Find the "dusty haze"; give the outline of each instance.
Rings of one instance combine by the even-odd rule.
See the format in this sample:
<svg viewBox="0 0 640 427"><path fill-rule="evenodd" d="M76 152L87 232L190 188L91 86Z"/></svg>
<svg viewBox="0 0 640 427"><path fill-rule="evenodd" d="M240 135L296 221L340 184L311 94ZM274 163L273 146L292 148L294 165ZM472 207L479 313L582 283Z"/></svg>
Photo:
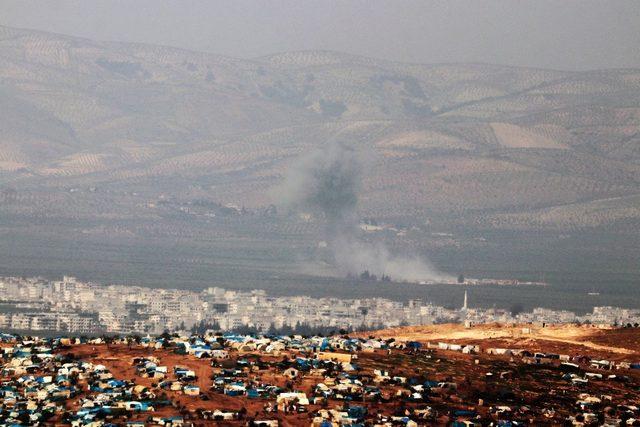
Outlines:
<svg viewBox="0 0 640 427"><path fill-rule="evenodd" d="M229 288L265 289L276 294L387 296L398 299L421 298L458 306L463 298L456 287L378 284L357 287L323 263L332 251L317 244L327 231L323 222L274 211L269 193L307 153L322 153L329 141L343 141L358 152L335 155L346 162L343 191L313 201L312 208L326 216L335 201L341 216L354 212L369 225L347 233L347 244L333 244L335 261L348 260L348 272L374 264L391 277L394 271L424 270L425 259L452 275L550 281L550 288L483 288L472 295L473 304L551 306L581 310L595 305L638 306L640 297L640 68L614 68L638 64L637 2L405 2L226 3L0 2L0 39L0 274L51 277L74 275L86 280L196 289L216 285ZM375 167L361 167L359 151L374 153ZM534 65L530 67L495 65L487 62ZM101 40L131 40L148 44Z"/></svg>
<svg viewBox="0 0 640 427"><path fill-rule="evenodd" d="M480 62L568 70L632 67L640 66L640 7L637 1L553 1L545 0L510 2L500 1L334 1L283 0L264 2L240 0L226 1L45 1L1 0L0 5L0 24L56 32L101 40L145 42L247 58L257 57L277 52L317 49L333 50L398 61L427 63Z"/></svg>

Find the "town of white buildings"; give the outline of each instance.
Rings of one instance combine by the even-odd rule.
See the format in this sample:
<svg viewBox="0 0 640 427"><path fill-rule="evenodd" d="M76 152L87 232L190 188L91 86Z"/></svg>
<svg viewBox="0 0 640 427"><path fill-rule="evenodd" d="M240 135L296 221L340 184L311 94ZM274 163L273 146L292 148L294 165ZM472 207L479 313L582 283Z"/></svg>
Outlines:
<svg viewBox="0 0 640 427"><path fill-rule="evenodd" d="M215 325L222 330L237 330L241 328L253 328L264 333L270 329L295 328L304 325L308 328L339 329L374 328L452 322L483 323L495 322L508 323L566 323L623 324L640 322L640 310L609 307L596 307L591 314L579 315L572 312L537 308L532 311L513 315L506 309L474 309L467 307L466 291L462 309L448 309L415 300L403 302L380 298L346 299L299 296L270 296L263 290L241 291L211 287L200 292L175 289L154 289L136 286L108 285L86 282L70 277L55 281L38 278L0 277L0 330L31 331L59 331L90 334L101 333L159 333L191 328L200 325Z"/></svg>

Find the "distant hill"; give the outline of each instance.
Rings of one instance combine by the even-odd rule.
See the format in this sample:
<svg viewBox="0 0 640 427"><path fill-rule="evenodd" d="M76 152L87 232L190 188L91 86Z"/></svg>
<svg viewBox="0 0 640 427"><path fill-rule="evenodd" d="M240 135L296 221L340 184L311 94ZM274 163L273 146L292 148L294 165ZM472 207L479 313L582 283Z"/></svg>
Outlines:
<svg viewBox="0 0 640 427"><path fill-rule="evenodd" d="M278 183L287 164L301 153L334 138L376 151L378 160L368 173L360 208L363 216L447 227L514 230L529 229L567 230L601 227L636 231L640 212L640 69L565 72L482 64L403 64L325 51L292 52L245 60L152 45L102 42L0 26L0 183L8 197L0 200L1 210L22 216L68 218L155 218L146 201L175 196L184 200L205 198L225 204L254 207L269 205L268 188ZM144 200L131 196L134 191L144 195ZM68 191L82 189L73 197Z"/></svg>

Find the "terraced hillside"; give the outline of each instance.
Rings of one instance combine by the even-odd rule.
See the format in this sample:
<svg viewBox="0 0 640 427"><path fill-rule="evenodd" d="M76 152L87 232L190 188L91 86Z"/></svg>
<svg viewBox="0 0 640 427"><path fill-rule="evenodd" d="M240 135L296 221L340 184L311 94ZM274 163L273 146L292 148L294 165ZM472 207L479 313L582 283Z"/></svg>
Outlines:
<svg viewBox="0 0 640 427"><path fill-rule="evenodd" d="M34 232L33 224L66 227L87 235L143 237L158 234L178 236L225 236L232 221L241 234L258 220L229 220L201 206L238 206L261 212L274 201L269 190L280 182L284 171L300 154L334 139L355 145L372 158L358 208L362 216L386 223L427 227L429 232L538 232L564 233L578 230L638 237L640 208L640 69L567 72L478 64L402 64L332 52L293 52L246 60L150 45L101 42L0 26L0 210L3 230ZM269 238L296 239L314 234L315 224L284 219L286 226L271 218L257 228ZM208 219L200 223L191 221L196 214Z"/></svg>

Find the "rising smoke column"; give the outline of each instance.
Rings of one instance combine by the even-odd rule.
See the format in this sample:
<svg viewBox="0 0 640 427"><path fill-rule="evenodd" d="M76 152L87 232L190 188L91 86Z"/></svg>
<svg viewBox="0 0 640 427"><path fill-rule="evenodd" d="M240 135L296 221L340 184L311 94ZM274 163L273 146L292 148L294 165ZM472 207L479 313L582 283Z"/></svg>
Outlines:
<svg viewBox="0 0 640 427"><path fill-rule="evenodd" d="M289 169L282 184L273 193L277 204L290 211L310 213L326 220L325 238L328 242L334 258L333 263L341 273L357 275L366 270L380 277L385 274L396 280L416 281L425 280L451 280L451 277L439 272L427 262L417 257L412 258L393 256L384 244L380 242L373 244L360 240L356 210L365 164L371 163L364 153L342 143L328 143L323 147L300 157Z"/></svg>
<svg viewBox="0 0 640 427"><path fill-rule="evenodd" d="M355 213L360 188L363 163L362 155L352 148L340 143L331 143L320 149L314 150L298 159L287 171L284 182L276 189L279 204L291 211L310 213L325 218L328 225L328 231L332 234L339 232L344 228L350 228L358 223Z"/></svg>

